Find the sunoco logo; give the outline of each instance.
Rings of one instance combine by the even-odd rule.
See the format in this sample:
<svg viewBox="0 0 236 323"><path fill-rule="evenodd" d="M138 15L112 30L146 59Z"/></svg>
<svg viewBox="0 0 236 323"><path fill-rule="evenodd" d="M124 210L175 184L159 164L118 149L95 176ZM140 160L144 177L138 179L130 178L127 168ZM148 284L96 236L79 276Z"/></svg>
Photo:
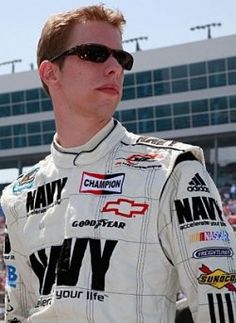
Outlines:
<svg viewBox="0 0 236 323"><path fill-rule="evenodd" d="M236 282L236 273L228 273L219 268L213 271L210 270L207 266L203 265L201 266L203 267L199 268L203 273L198 277L198 281L200 285L201 284L209 285L215 288L219 289L226 288L230 291L236 291L236 287L232 284Z"/></svg>
<svg viewBox="0 0 236 323"><path fill-rule="evenodd" d="M84 172L83 174L81 183L80 188L80 192L83 193L88 193L97 195L120 194L122 193L122 189L125 176L126 175L122 173L110 174L99 174Z"/></svg>

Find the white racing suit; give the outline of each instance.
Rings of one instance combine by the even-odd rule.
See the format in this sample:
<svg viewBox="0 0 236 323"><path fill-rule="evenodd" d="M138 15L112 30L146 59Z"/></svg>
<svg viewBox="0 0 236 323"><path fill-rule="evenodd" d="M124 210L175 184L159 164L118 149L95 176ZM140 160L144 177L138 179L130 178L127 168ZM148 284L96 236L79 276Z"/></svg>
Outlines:
<svg viewBox="0 0 236 323"><path fill-rule="evenodd" d="M186 295L195 323L232 323L236 321L236 246L234 234L223 215L217 190L205 167L201 148L186 144L135 135L126 131L119 122L115 122L113 129L93 150L78 153L64 153L53 143L50 155L5 189L2 198L2 206L6 216L7 231L5 251L5 261L7 265L7 293L6 322L58 323L154 323L173 323L175 319L177 292L181 289Z"/></svg>

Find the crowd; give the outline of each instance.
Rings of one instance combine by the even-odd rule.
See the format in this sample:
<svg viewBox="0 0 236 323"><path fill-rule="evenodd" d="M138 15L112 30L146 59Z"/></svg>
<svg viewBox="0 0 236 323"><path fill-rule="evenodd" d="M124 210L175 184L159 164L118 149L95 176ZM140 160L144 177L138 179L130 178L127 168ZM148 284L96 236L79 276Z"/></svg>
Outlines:
<svg viewBox="0 0 236 323"><path fill-rule="evenodd" d="M226 183L224 186L219 189L223 206L223 209L224 213L228 220L231 225L233 226L234 230L236 230L236 184L234 183L232 184Z"/></svg>

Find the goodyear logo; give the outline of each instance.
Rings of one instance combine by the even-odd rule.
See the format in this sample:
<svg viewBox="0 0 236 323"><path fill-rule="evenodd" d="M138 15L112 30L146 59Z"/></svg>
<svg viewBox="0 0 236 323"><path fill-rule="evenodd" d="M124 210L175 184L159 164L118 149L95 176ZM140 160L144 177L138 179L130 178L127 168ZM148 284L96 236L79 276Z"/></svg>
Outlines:
<svg viewBox="0 0 236 323"><path fill-rule="evenodd" d="M236 287L232 284L236 283L236 273L230 273L226 272L219 268L213 271L210 270L207 266L203 265L201 266L203 267L199 268L203 273L198 277L198 281L200 285L201 284L209 285L215 288L219 289L226 288L230 291L232 291L236 292Z"/></svg>

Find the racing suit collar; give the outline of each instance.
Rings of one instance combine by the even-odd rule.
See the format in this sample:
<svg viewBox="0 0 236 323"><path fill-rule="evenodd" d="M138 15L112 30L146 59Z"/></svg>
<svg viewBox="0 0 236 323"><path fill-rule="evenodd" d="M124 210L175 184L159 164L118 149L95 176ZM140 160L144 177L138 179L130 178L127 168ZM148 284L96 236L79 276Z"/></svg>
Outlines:
<svg viewBox="0 0 236 323"><path fill-rule="evenodd" d="M56 143L55 136L51 146L51 154L54 161L56 165L62 168L70 168L74 166L84 165L92 163L98 160L108 153L117 143L119 141L125 136L126 130L117 120L114 120L114 124L110 131L103 137L98 134L98 140L96 145L94 146L89 145L90 148L84 149L79 149L83 147L78 147L74 148L69 149L65 149ZM96 135L92 140L94 144L96 141ZM87 145L83 145L83 146L87 147Z"/></svg>

